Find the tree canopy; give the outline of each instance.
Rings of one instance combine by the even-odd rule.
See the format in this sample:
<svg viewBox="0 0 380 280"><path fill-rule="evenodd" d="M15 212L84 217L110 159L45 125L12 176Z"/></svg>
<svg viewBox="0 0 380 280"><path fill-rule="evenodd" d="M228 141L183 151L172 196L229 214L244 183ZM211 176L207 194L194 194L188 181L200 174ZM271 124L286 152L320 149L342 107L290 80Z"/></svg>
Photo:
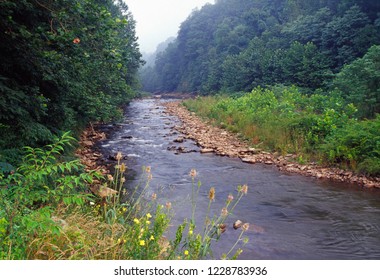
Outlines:
<svg viewBox="0 0 380 280"><path fill-rule="evenodd" d="M39 0L5 0L0 2L0 51L1 55L0 66L0 128L1 132L0 147L4 149L16 148L22 145L39 145L51 140L53 135L69 129L73 130L91 121L110 120L120 115L120 105L134 96L132 88L137 82L136 74L141 62L141 58L135 33L135 23L127 7L122 1L102 0L59 0L55 1Z"/></svg>
<svg viewBox="0 0 380 280"><path fill-rule="evenodd" d="M155 66L149 71L143 71L142 79L145 90L154 91L168 91L195 92L207 94L219 92L250 91L257 86L264 86L277 84L294 85L311 89L328 87L337 73L346 65L364 56L371 46L380 44L380 1L344 0L302 0L217 0L214 5L208 4L201 9L194 11L181 25L176 39L163 51L157 54Z"/></svg>

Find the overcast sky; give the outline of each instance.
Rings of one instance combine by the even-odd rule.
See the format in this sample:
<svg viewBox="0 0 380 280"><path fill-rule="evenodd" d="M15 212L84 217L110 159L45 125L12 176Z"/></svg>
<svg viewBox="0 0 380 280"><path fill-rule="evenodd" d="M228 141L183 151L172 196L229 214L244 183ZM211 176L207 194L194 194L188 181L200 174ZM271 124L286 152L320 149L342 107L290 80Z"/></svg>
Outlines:
<svg viewBox="0 0 380 280"><path fill-rule="evenodd" d="M172 36L176 36L180 25L196 7L200 8L207 3L214 3L214 0L124 0L136 21L136 33L139 38L140 51L145 52L154 52L157 45Z"/></svg>

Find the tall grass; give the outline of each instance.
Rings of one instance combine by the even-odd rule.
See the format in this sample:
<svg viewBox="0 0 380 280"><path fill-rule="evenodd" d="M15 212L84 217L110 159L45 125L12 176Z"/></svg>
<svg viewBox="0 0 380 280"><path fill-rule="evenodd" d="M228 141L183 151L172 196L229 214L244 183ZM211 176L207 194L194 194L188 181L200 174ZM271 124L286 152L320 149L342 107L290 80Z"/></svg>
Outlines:
<svg viewBox="0 0 380 280"><path fill-rule="evenodd" d="M379 146L380 130L378 129L380 117L370 120L360 120L356 118L357 110L353 104L349 104L337 92L316 92L310 95L302 94L296 87L276 87L269 89L265 89L258 87L251 92L237 97L225 96L212 96L186 100L182 103L191 111L196 113L203 118L210 120L213 124L239 134L253 146L261 148L284 155L290 153L297 154L299 159L314 161L327 165L337 166L373 176L380 175L380 159Z"/></svg>
<svg viewBox="0 0 380 280"><path fill-rule="evenodd" d="M155 193L148 200L149 184L152 178L152 169L148 166L143 167L143 183L128 191L125 187L125 174L127 167L122 161L122 154L118 153L114 174L105 177L95 172L87 173L78 161L65 162L62 157L65 147L75 140L66 132L61 138L57 139L54 143L43 148L27 148L23 164L16 170L9 173L0 173L0 259L44 259L48 260L65 259L76 260L91 259L121 259L125 260L140 259L200 259L212 257L211 242L220 238L222 231L221 224L229 214L226 207L219 217L207 218L207 224L203 232L196 227L195 214L200 182L192 197L193 212L190 221L186 220L178 226L174 240L169 240L165 237L174 215L170 202L159 204ZM235 248L244 245L242 234L228 251L224 258L236 258L240 250ZM230 210L231 212L245 192L241 190L241 194ZM196 174L195 169L190 175L194 181ZM89 193L90 188L94 193Z"/></svg>

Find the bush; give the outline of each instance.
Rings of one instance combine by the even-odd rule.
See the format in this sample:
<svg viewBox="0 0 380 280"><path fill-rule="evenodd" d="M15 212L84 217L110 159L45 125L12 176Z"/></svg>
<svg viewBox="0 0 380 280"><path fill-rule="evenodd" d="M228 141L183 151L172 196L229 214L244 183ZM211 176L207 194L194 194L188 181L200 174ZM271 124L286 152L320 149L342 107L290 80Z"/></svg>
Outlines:
<svg viewBox="0 0 380 280"><path fill-rule="evenodd" d="M357 121L353 120L349 122L343 127L334 131L330 136L326 138L325 143L321 146L321 150L330 163L337 163L340 165L355 169L368 175L379 175L380 143L380 117L379 115L373 120Z"/></svg>
<svg viewBox="0 0 380 280"><path fill-rule="evenodd" d="M336 91L325 93L318 91L310 95L301 94L296 87L274 87L270 89L256 88L251 92L237 98L225 97L208 97L207 101L201 98L183 103L195 111L201 111L201 115L216 120L217 124L223 123L225 127L235 132L239 132L254 145L260 145L264 148L284 154L291 152L299 154L302 158L315 159L320 162L354 170L369 175L379 175L380 141L380 119L378 115L375 119L360 121L356 119L357 109L352 103L347 103Z"/></svg>

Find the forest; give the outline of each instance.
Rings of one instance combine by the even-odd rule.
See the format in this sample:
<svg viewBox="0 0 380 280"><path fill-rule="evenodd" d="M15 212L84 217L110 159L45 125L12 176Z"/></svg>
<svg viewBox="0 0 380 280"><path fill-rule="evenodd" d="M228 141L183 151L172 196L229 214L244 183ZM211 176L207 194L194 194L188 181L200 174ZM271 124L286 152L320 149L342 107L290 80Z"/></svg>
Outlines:
<svg viewBox="0 0 380 280"><path fill-rule="evenodd" d="M173 216L171 203L162 204L148 190L152 175L150 166L142 166L144 185L139 189L125 190L127 166L120 151L113 155L112 173L88 169L74 152L81 148L79 138L95 123L113 124L122 119L127 103L145 93L192 93L198 96L181 103L191 111L219 126L240 135L253 147L280 154L295 154L299 163L313 162L321 165L346 169L373 178L380 176L380 1L373 0L218 0L192 12L182 23L176 38L170 38L158 46L154 61L144 62L137 42L136 23L124 0L0 0L0 259L12 260L39 259L170 259L212 259L211 246L221 235L225 221L242 197L247 195L248 185L239 185L228 197L221 212L213 217L207 210L203 229L196 227L195 216L196 200L201 186L195 168L190 171L192 218L184 220L176 229L173 241L165 237ZM237 240L223 259L238 259L247 240L249 224L241 222ZM205 196L209 207L216 200L213 186Z"/></svg>
<svg viewBox="0 0 380 280"><path fill-rule="evenodd" d="M142 176L145 186L137 185L127 189L125 185L127 169L122 152L113 155L113 166L88 166L95 160L83 162L85 156L93 157L96 152L78 140L84 135L97 137L103 133L94 130L93 124L100 123L112 124L122 119L126 104L138 95L138 70L143 63L135 30L135 22L125 2L109 0L0 0L0 132L0 260L19 260L36 259L53 260L134 259L201 259L210 255L211 242L220 235L219 224L227 218L227 209L216 219L210 216L209 223L202 233L192 233L195 228L194 219L180 223L174 240L168 240L165 236L173 216L170 201L164 205L156 201L157 194L149 194L152 198L147 201L149 183L152 178L150 166L143 166ZM225 258L237 258L241 250L236 247L244 231ZM247 193L247 188L239 187L238 200L227 204L234 208L241 197ZM196 170L191 173L193 192L198 194L199 190L195 182Z"/></svg>
<svg viewBox="0 0 380 280"><path fill-rule="evenodd" d="M210 94L220 92L230 92L249 91L258 86L265 86L278 84L293 85L309 89L328 88L336 74L342 70L343 66L352 63L355 59L363 57L372 46L380 43L379 21L380 6L379 1L341 0L299 1L278 0L274 1L258 0L251 1L239 0L219 0L213 5L209 4L191 14L181 25L177 37L165 50L156 54L155 66L143 69L142 76L144 89L151 92L162 91L197 92L203 94Z"/></svg>
<svg viewBox="0 0 380 280"><path fill-rule="evenodd" d="M144 67L140 72L143 88L151 92L190 92L200 95L214 96L184 103L189 109L213 121L215 125L221 124L233 132L242 134L252 145L282 154L297 153L300 162L315 161L325 165L351 169L364 174L376 176L380 174L379 118L380 100L380 1L340 0L300 1L295 0L257 1L218 0L214 5L209 4L191 14L181 25L177 37L169 43L164 51L159 50L156 54L155 64Z"/></svg>
<svg viewBox="0 0 380 280"><path fill-rule="evenodd" d="M80 0L70 1L64 0L50 1L19 0L21 1L0 1L0 51L1 55L0 68L0 130L2 136L0 140L0 162L16 163L20 160L18 151L21 146L28 145L34 147L50 143L55 136L69 130L77 133L92 121L109 121L122 115L121 106L134 97L133 88L137 82L136 74L141 62L141 55L138 48L134 21L125 4L121 1L88 1Z"/></svg>

